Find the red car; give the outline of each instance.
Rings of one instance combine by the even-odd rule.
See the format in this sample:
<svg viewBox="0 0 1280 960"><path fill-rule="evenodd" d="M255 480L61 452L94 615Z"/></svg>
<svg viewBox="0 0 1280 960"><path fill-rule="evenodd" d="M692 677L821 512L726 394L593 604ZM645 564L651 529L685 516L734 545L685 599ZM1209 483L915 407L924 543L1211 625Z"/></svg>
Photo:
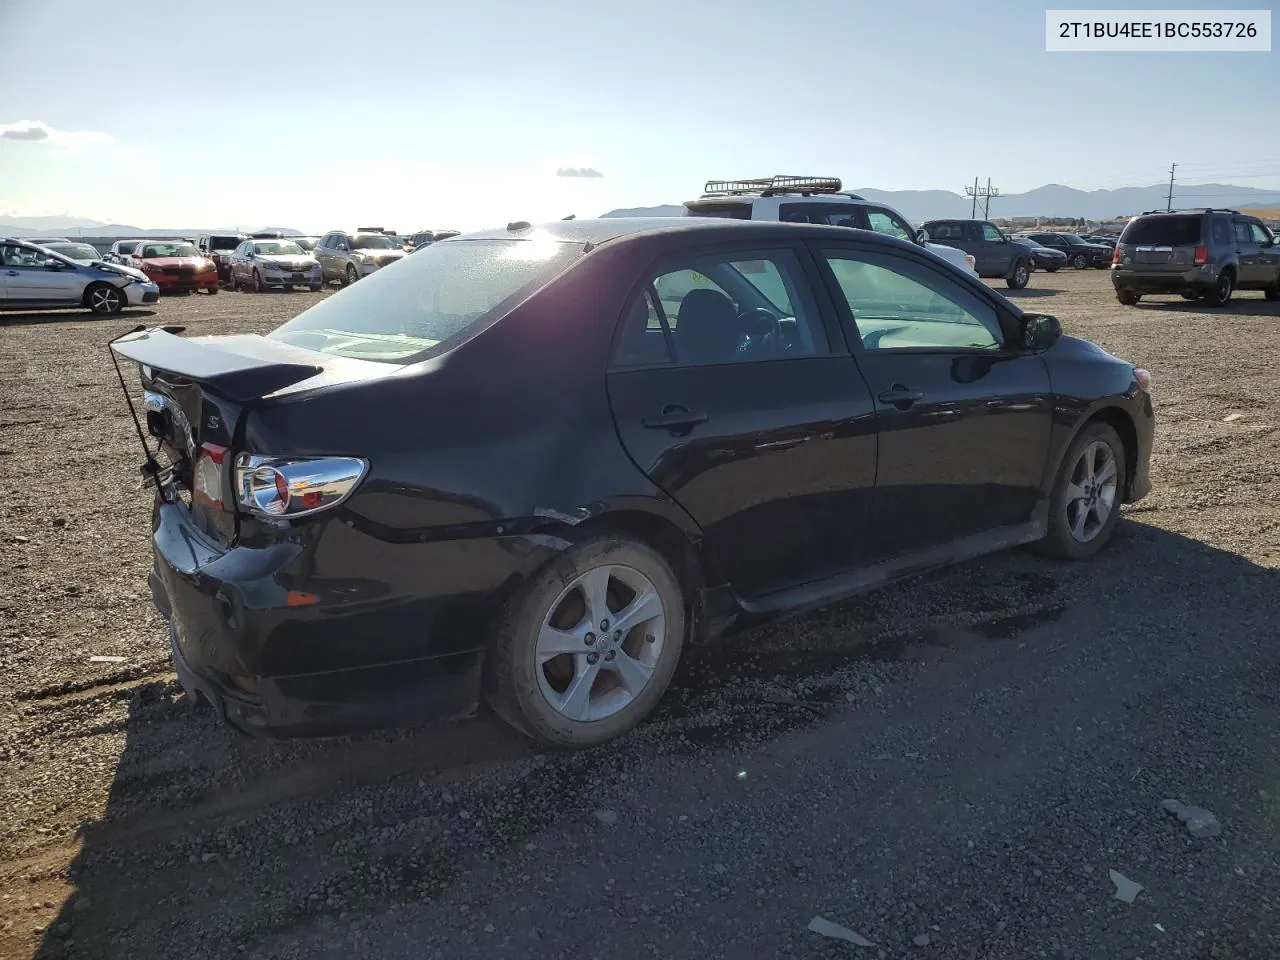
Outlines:
<svg viewBox="0 0 1280 960"><path fill-rule="evenodd" d="M192 243L184 241L146 241L138 245L129 261L130 265L141 269L160 289L161 293L190 292L194 290L203 290L211 295L219 292L219 279L216 264L210 259L202 255Z"/></svg>

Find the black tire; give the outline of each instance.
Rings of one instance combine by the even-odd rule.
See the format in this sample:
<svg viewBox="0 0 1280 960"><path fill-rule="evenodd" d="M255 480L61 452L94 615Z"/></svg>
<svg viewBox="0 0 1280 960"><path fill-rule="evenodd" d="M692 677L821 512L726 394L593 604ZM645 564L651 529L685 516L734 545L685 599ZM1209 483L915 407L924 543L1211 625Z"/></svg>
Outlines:
<svg viewBox="0 0 1280 960"><path fill-rule="evenodd" d="M259 271L255 268L252 275L252 286L253 292L260 294L266 292L266 288L264 285Z"/></svg>
<svg viewBox="0 0 1280 960"><path fill-rule="evenodd" d="M1086 269L1088 265L1088 258L1082 254L1077 254L1072 256L1070 263L1074 269L1081 270Z"/></svg>
<svg viewBox="0 0 1280 960"><path fill-rule="evenodd" d="M311 284L309 288L312 293L319 292L323 289L321 284Z"/></svg>
<svg viewBox="0 0 1280 960"><path fill-rule="evenodd" d="M1269 301L1280 301L1280 274L1278 274L1274 282L1264 290L1265 299Z"/></svg>
<svg viewBox="0 0 1280 960"><path fill-rule="evenodd" d="M1042 554L1059 558L1077 560L1091 556L1101 550L1109 540L1119 519L1127 467L1123 445L1115 429L1105 422L1096 421L1083 428L1069 447L1058 472L1049 501L1049 522L1047 536L1035 546ZM1086 450L1096 444L1104 444L1109 449L1115 469L1114 498L1108 515L1088 539L1082 540L1072 533L1072 520L1079 515L1081 501L1071 499L1068 491L1073 488L1072 481Z"/></svg>
<svg viewBox="0 0 1280 960"><path fill-rule="evenodd" d="M1047 266L1044 268L1047 273L1055 273L1060 268L1057 266Z"/></svg>
<svg viewBox="0 0 1280 960"><path fill-rule="evenodd" d="M97 282L90 285L86 290L84 296L84 305L94 314L100 316L108 316L120 313L124 308L126 301L125 294L118 288L111 284L103 282Z"/></svg>
<svg viewBox="0 0 1280 960"><path fill-rule="evenodd" d="M1222 307L1230 301L1234 292L1235 276L1232 270L1226 269L1219 274L1213 286L1203 297L1205 304L1210 307Z"/></svg>
<svg viewBox="0 0 1280 960"><path fill-rule="evenodd" d="M495 711L517 729L536 740L552 746L579 748L595 745L620 736L649 714L665 692L679 659L685 638L685 598L675 575L666 560L649 545L620 535L602 534L580 543L559 555L526 582L506 604L497 621L484 669L484 695ZM578 577L604 565L622 566L638 572L652 584L661 601L664 620L661 645L648 680L631 701L603 719L585 721L568 718L549 702L542 685L549 682L537 660L536 645L545 619L553 614L552 605L565 602L566 592ZM646 638L633 630L622 642L645 644ZM638 628L642 635L648 631L647 623Z"/></svg>
<svg viewBox="0 0 1280 960"><path fill-rule="evenodd" d="M206 294L211 295L215 295L219 293L219 288L215 287L209 287L205 289Z"/></svg>
<svg viewBox="0 0 1280 960"><path fill-rule="evenodd" d="M1118 289L1116 292L1117 299L1120 304L1128 306L1136 305L1141 299L1141 295L1131 290L1123 289Z"/></svg>
<svg viewBox="0 0 1280 960"><path fill-rule="evenodd" d="M348 264L344 272L343 283L344 286L351 286L360 278L354 265Z"/></svg>
<svg viewBox="0 0 1280 960"><path fill-rule="evenodd" d="M1028 285L1031 274L1031 270L1027 261L1020 259L1015 264L1012 271L1006 281L1008 288L1013 289L1023 289Z"/></svg>

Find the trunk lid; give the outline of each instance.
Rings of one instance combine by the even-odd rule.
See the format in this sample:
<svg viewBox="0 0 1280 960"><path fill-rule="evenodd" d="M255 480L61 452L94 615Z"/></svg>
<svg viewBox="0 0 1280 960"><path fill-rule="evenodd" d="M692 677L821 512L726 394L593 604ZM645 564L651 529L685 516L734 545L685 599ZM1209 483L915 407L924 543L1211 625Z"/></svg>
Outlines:
<svg viewBox="0 0 1280 960"><path fill-rule="evenodd" d="M140 366L144 419L141 426L146 442L157 445L155 459L162 470L157 480L166 499L186 505L199 529L219 543L230 544L238 533L232 486L235 448L243 436L243 418L255 404L287 392L352 382L391 374L402 366L332 357L255 335L182 338L172 329L142 329L112 342L109 349L117 356Z"/></svg>

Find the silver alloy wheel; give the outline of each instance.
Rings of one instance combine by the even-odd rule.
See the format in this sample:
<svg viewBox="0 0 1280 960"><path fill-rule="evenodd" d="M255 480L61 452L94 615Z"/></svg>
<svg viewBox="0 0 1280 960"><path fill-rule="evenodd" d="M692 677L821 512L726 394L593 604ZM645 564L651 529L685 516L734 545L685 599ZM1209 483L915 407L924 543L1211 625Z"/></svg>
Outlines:
<svg viewBox="0 0 1280 960"><path fill-rule="evenodd" d="M1115 455L1110 445L1102 441L1094 441L1082 450L1071 472L1065 498L1066 523L1072 538L1081 543L1091 542L1105 526L1115 507L1118 488L1118 471Z"/></svg>
<svg viewBox="0 0 1280 960"><path fill-rule="evenodd" d="M114 314L123 307L122 296L117 288L104 284L91 291L89 299L89 305L92 312L96 314Z"/></svg>
<svg viewBox="0 0 1280 960"><path fill-rule="evenodd" d="M263 282L257 268L253 272L253 288L256 293L260 293L264 292Z"/></svg>
<svg viewBox="0 0 1280 960"><path fill-rule="evenodd" d="M353 285L359 278L356 269L353 265L348 264L346 271L346 279L347 285Z"/></svg>
<svg viewBox="0 0 1280 960"><path fill-rule="evenodd" d="M613 715L635 700L649 684L663 649L666 615L662 599L652 580L631 566L607 563L580 574L554 599L539 630L534 650L540 691L550 706L565 718L580 722L601 720Z"/></svg>
<svg viewBox="0 0 1280 960"><path fill-rule="evenodd" d="M1087 258L1082 254L1078 254L1073 258L1072 265L1075 269L1085 269L1088 264Z"/></svg>
<svg viewBox="0 0 1280 960"><path fill-rule="evenodd" d="M1014 278L1016 283L1020 286L1025 286L1029 279L1030 272L1025 263L1020 263L1015 269L1015 273Z"/></svg>

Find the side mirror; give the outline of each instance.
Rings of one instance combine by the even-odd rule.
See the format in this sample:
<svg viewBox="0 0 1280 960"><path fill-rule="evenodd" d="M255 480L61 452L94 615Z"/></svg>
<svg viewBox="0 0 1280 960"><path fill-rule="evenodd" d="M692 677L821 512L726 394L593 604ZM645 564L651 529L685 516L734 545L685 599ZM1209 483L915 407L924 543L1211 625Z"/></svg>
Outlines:
<svg viewBox="0 0 1280 960"><path fill-rule="evenodd" d="M928 243L930 238L927 230L923 228L919 228L915 235L917 243L921 245Z"/></svg>
<svg viewBox="0 0 1280 960"><path fill-rule="evenodd" d="M1059 341L1063 333L1060 321L1052 315L1029 313L1021 317L1022 343L1024 349L1037 352L1049 349Z"/></svg>

